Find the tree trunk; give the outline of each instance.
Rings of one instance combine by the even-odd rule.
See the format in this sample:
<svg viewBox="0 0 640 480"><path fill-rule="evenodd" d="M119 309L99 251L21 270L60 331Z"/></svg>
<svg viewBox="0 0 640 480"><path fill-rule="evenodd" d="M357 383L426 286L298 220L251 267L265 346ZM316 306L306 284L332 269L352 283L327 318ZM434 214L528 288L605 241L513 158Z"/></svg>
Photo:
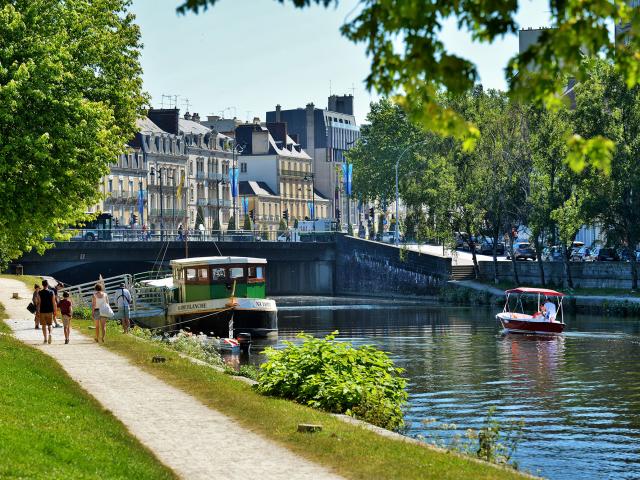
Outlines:
<svg viewBox="0 0 640 480"><path fill-rule="evenodd" d="M494 284L498 284L499 283L498 278L498 272L497 251L497 247L499 232L497 228L494 230L493 243L493 262L494 280Z"/></svg>
<svg viewBox="0 0 640 480"><path fill-rule="evenodd" d="M513 246L514 244L514 238L512 230L509 233L509 244L510 254L513 270L514 281L518 287L520 284L517 266L517 262L515 258Z"/></svg>
<svg viewBox="0 0 640 480"><path fill-rule="evenodd" d="M477 280L480 278L480 274L479 267L476 255L475 245L475 241L472 240L473 235L469 232L471 232L470 224L468 222L467 224L467 230L469 233L469 244L470 250L472 254L472 258L474 270L475 279Z"/></svg>
<svg viewBox="0 0 640 480"><path fill-rule="evenodd" d="M570 256L569 258L570 253L567 248L565 244L563 244L563 252L564 274L564 278L563 280L564 288L573 288L573 284L570 267Z"/></svg>
<svg viewBox="0 0 640 480"><path fill-rule="evenodd" d="M539 268L540 282L541 286L546 287L544 267L541 256L541 244L538 236L536 235L534 238L534 244L536 252L536 257L538 264Z"/></svg>

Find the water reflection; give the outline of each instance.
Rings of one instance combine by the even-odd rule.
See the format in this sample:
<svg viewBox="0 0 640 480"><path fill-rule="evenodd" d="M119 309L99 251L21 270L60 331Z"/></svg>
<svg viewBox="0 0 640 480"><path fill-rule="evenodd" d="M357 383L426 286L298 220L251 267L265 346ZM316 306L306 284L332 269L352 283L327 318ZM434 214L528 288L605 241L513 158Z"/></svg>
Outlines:
<svg viewBox="0 0 640 480"><path fill-rule="evenodd" d="M357 344L374 344L388 352L398 365L406 369L410 404L406 416L410 435L427 434L422 419L434 417L443 422L458 424L461 432L468 428L479 428L490 406L497 406L497 417L502 421L525 419L525 438L516 456L522 468L552 478L640 478L640 373L636 365L640 346L640 323L635 319L608 319L586 316L568 319L569 329L564 337L554 338L510 335L502 337L494 320L495 311L481 308L454 308L426 302L398 303L392 300L383 302L370 299L313 298L278 298L280 329L279 345L284 340L298 341L294 336L301 330L319 337L339 329L339 338Z"/></svg>

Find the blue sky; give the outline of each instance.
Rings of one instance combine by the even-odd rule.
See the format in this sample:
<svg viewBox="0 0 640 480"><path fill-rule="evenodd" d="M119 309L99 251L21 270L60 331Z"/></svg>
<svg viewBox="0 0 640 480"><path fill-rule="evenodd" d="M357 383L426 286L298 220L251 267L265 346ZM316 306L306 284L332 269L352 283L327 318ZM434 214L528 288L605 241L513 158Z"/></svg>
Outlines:
<svg viewBox="0 0 640 480"><path fill-rule="evenodd" d="M274 0L220 0L216 6L203 13L178 16L174 10L181 0L134 0L132 9L142 30L143 49L144 87L152 95L152 106L161 107L163 94L178 95L178 106L184 112L188 98L191 112L198 112L201 116L224 113L226 117L235 116L245 121L257 116L264 120L265 113L279 103L284 108L298 108L312 101L317 107L325 108L330 90L335 94L355 94L355 115L359 123L363 122L370 102L379 98L363 86L370 64L362 45L354 45L340 35L339 27L357 4L357 0L342 0L337 8L324 9L316 6L302 10L295 9L288 0L284 6ZM447 22L441 36L450 50L477 63L483 85L488 88L505 88L503 71L509 57L516 53L518 48L517 35L511 35L491 45L474 45L466 32L459 32L453 22ZM521 27L541 27L548 23L548 3L540 0L522 1L517 19Z"/></svg>

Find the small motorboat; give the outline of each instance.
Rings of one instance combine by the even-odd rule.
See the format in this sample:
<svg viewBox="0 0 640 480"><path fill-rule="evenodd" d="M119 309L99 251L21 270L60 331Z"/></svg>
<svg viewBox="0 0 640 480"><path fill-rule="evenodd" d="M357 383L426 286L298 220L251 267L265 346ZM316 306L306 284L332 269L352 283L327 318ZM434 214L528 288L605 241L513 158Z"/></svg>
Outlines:
<svg viewBox="0 0 640 480"><path fill-rule="evenodd" d="M553 290L527 287L519 287L505 291L506 299L503 311L496 315L496 319L500 322L506 333L517 333L547 335L555 335L562 334L566 325L563 319L562 299L565 294ZM532 315L524 313L524 308L522 300L523 295L537 297L537 306L541 309ZM513 310L510 301L513 295L516 299ZM545 305L540 302L544 297Z"/></svg>

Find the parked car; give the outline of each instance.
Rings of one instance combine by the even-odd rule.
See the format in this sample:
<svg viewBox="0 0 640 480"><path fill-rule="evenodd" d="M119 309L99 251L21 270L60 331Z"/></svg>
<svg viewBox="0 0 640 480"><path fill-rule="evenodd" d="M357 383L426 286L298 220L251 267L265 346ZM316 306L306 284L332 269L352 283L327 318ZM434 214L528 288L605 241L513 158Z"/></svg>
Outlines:
<svg viewBox="0 0 640 480"><path fill-rule="evenodd" d="M620 256L614 248L596 248L593 253L594 261L620 261Z"/></svg>
<svg viewBox="0 0 640 480"><path fill-rule="evenodd" d="M463 248L464 246L465 241L468 237L467 233L463 232L455 232L456 249L457 248Z"/></svg>
<svg viewBox="0 0 640 480"><path fill-rule="evenodd" d="M585 246L583 242L575 241L572 244L571 250L569 256L570 260L572 261L580 261L578 258L578 254L579 250ZM577 260L574 260L574 255L576 259Z"/></svg>
<svg viewBox="0 0 640 480"><path fill-rule="evenodd" d="M574 250L571 256L571 261L582 262L591 262L596 260L597 250L599 249L595 248L585 247L584 246L577 250Z"/></svg>
<svg viewBox="0 0 640 480"><path fill-rule="evenodd" d="M542 261L562 261L563 259L562 246L552 246L550 247L546 247L543 251L541 255Z"/></svg>
<svg viewBox="0 0 640 480"><path fill-rule="evenodd" d="M463 241L462 248L464 250L471 251L471 244L475 245L474 246L478 244L479 240L478 238L472 235L470 236L466 236Z"/></svg>
<svg viewBox="0 0 640 480"><path fill-rule="evenodd" d="M530 243L528 242L518 242L514 243L513 250L513 257L517 260L525 260L530 259L535 260L535 252ZM511 260L511 254L508 250L507 254L507 258Z"/></svg>
<svg viewBox="0 0 640 480"><path fill-rule="evenodd" d="M482 241L476 244L476 252L485 255L493 255L493 238L484 238ZM496 245L496 255L504 255L505 251L505 246L503 242L498 242Z"/></svg>

